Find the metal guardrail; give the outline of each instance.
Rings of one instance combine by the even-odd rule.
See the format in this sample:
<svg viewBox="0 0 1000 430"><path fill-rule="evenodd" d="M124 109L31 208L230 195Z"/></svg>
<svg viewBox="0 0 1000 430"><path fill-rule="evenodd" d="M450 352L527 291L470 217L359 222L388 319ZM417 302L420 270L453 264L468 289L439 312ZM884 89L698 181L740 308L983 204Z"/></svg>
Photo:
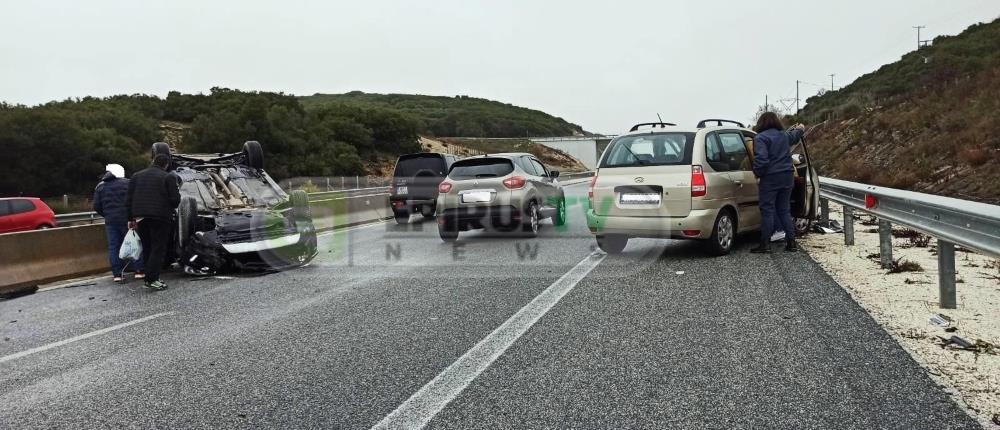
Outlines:
<svg viewBox="0 0 1000 430"><path fill-rule="evenodd" d="M68 224L92 224L103 220L103 218L95 212L80 212L78 213L60 214L55 216L57 222L59 226L65 226Z"/></svg>
<svg viewBox="0 0 1000 430"><path fill-rule="evenodd" d="M938 243L938 254L940 307L952 309L956 307L955 276L955 244L1000 259L1000 206L952 198L821 177L820 181L821 219L829 219L828 200L844 205L845 244L854 245L853 212L857 209L879 218L880 248L880 259L884 268L892 264L892 223L903 225L936 238Z"/></svg>

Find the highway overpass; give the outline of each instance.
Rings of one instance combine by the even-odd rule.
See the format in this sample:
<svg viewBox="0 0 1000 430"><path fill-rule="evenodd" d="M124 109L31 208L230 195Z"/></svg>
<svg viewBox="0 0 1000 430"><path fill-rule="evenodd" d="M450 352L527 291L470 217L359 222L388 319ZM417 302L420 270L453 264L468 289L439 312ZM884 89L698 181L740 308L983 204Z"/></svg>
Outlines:
<svg viewBox="0 0 1000 430"><path fill-rule="evenodd" d="M563 151L577 159L589 169L596 169L599 158L603 149L615 136L567 136L560 137L530 138L532 142Z"/></svg>

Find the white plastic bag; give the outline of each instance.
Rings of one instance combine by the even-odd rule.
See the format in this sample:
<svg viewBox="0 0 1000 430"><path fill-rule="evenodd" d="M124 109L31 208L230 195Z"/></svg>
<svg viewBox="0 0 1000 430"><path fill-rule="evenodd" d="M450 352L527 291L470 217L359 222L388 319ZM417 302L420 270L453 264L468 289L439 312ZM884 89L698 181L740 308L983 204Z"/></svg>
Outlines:
<svg viewBox="0 0 1000 430"><path fill-rule="evenodd" d="M126 260L136 261L140 259L142 254L142 245L138 234L135 229L130 229L126 234L119 252L119 259Z"/></svg>

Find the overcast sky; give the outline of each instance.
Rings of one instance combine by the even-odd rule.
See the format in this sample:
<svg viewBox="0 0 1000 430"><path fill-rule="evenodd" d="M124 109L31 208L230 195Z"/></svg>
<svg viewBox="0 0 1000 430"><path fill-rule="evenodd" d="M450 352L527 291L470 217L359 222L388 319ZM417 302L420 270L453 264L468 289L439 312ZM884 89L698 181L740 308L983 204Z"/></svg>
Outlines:
<svg viewBox="0 0 1000 430"><path fill-rule="evenodd" d="M213 86L303 94L360 91L479 96L542 110L597 132L618 133L635 122L654 120L659 112L665 120L688 124L709 116L748 120L767 94L773 99L794 98L797 78L811 83L802 85L803 99L829 83L831 72L838 86L897 58L917 45L914 25L925 25L924 38L957 33L971 24L1000 17L1000 0L861 0L813 1L651 1L519 0L492 1L448 0L401 1L367 0L342 1L70 0L36 1L0 0L0 100L31 105L69 97L129 93L206 92Z"/></svg>

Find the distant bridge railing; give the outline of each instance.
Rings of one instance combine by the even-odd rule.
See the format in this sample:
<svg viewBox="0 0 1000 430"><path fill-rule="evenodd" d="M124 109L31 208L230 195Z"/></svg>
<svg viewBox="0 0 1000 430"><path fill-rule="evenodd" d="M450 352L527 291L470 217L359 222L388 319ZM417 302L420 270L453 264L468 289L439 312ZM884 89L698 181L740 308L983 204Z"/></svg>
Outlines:
<svg viewBox="0 0 1000 430"><path fill-rule="evenodd" d="M892 223L903 225L936 238L938 249L940 307L951 309L956 308L955 244L1000 259L1000 206L952 198L821 177L820 182L821 208L820 218L829 219L828 201L832 200L844 206L845 245L854 245L853 213L856 209L879 218L880 259L884 268L892 264Z"/></svg>

